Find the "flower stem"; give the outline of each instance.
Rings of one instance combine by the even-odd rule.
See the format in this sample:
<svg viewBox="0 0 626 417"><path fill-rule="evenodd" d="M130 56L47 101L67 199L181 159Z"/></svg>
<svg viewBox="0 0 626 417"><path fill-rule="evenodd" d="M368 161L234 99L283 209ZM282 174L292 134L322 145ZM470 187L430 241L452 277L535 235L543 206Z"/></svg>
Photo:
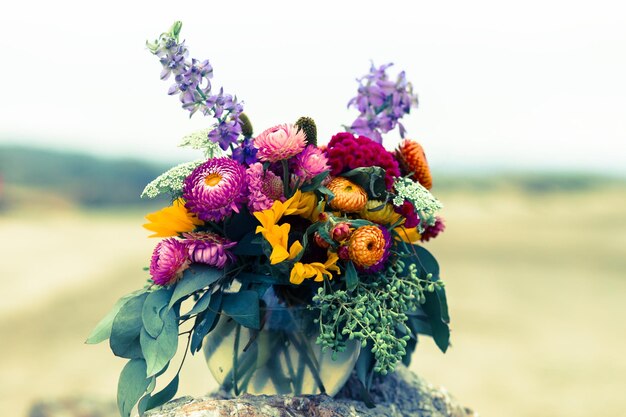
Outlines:
<svg viewBox="0 0 626 417"><path fill-rule="evenodd" d="M291 195L289 187L289 176L288 163L286 159L282 159L281 162L283 170L283 180L284 194L287 199L291 197Z"/></svg>

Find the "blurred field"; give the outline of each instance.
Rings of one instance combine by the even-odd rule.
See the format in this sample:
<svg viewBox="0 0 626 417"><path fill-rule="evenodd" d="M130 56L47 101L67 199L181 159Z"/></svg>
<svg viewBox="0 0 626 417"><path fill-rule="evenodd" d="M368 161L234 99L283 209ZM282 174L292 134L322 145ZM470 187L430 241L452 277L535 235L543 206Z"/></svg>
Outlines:
<svg viewBox="0 0 626 417"><path fill-rule="evenodd" d="M481 194L460 189L437 194L446 205L447 232L428 246L439 259L448 288L453 330L451 350L443 356L428 338L422 339L413 359L412 369L433 383L445 386L463 403L486 416L623 416L626 412L626 355L626 302L626 187L617 186L582 192L548 192L533 194L503 187ZM0 213L0 283L3 289L0 318L0 416L23 416L33 399L86 394L107 398L115 395L118 374L124 362L110 355L107 345L89 346L82 344L89 331L119 296L139 286L146 275L142 270L156 241L147 239L141 226L143 212L106 213L76 211ZM180 395L205 393L215 386L200 356L191 359L183 371Z"/></svg>

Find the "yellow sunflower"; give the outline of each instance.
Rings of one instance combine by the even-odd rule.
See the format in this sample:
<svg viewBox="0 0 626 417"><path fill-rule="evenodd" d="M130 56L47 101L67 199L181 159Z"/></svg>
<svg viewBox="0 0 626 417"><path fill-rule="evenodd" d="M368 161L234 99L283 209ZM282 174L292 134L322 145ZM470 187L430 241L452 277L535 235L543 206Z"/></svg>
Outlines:
<svg viewBox="0 0 626 417"><path fill-rule="evenodd" d="M184 232L191 232L198 226L205 224L194 215L186 209L184 199L177 199L170 206L149 214L144 217L150 222L145 224L144 223L143 227L155 233L148 237L169 237L176 236Z"/></svg>
<svg viewBox="0 0 626 417"><path fill-rule="evenodd" d="M323 264L319 262L307 263L296 262L293 267L290 274L290 282L297 285L301 284L306 279L314 278L314 281L323 281L325 275L331 280L333 276L331 271L335 272L339 274L340 270L336 263L339 258L337 254L333 252L328 252L328 260Z"/></svg>

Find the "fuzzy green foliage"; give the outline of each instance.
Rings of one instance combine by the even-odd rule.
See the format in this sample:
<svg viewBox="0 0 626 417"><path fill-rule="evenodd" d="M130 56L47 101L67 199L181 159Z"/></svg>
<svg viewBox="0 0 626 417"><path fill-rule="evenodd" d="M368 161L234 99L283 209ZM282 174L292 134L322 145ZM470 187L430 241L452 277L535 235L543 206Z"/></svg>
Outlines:
<svg viewBox="0 0 626 417"><path fill-rule="evenodd" d="M307 144L311 144L317 146L317 130L315 122L312 118L308 117L301 117L296 121L295 125L299 128L304 131L306 138Z"/></svg>
<svg viewBox="0 0 626 417"><path fill-rule="evenodd" d="M370 277L370 281L362 280L352 292L339 289L333 289L330 282L319 288L317 294L313 299L319 312L320 335L317 342L325 349L341 351L345 348L346 340L358 339L364 347L369 343L372 347L372 352L376 361L374 371L384 375L393 371L406 354L411 331L407 325L408 314L417 311L426 300L425 292L434 292L436 286L443 286L442 282L433 280L431 274L420 278L417 266L411 262L408 266L399 258L395 263L377 275Z"/></svg>
<svg viewBox="0 0 626 417"><path fill-rule="evenodd" d="M251 122L249 118L245 113L241 113L239 116L239 120L241 124L242 133L244 137L248 138L253 136L253 127Z"/></svg>

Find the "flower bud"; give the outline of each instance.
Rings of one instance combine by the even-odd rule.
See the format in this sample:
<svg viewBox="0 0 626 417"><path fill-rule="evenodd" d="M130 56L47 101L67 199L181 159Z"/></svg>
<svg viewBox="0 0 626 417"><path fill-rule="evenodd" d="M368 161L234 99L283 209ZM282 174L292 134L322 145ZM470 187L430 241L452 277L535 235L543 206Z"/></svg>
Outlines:
<svg viewBox="0 0 626 417"><path fill-rule="evenodd" d="M320 233L315 232L314 237L314 242L320 247L326 249L331 245L318 234Z"/></svg>
<svg viewBox="0 0 626 417"><path fill-rule="evenodd" d="M340 223L335 226L331 231L331 235L332 239L338 242L341 242L349 238L351 234L351 230L350 229L349 224L344 222L345 223Z"/></svg>

